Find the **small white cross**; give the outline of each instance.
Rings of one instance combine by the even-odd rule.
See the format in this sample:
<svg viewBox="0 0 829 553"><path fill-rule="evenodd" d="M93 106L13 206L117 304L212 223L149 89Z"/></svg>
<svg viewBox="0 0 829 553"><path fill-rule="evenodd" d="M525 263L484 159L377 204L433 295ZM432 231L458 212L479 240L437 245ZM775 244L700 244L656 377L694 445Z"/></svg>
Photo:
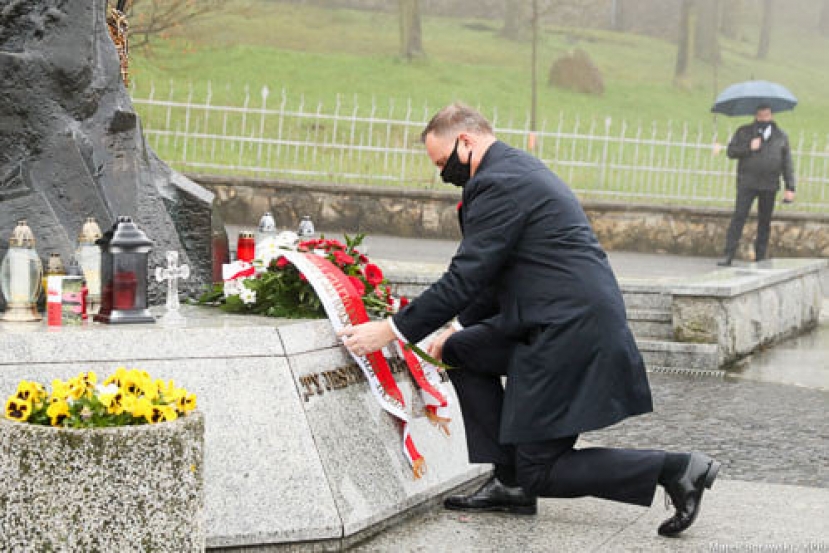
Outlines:
<svg viewBox="0 0 829 553"><path fill-rule="evenodd" d="M190 275L190 269L188 265L178 265L179 255L177 251L166 251L167 267L157 267L155 273L155 277L158 282L162 282L166 280L168 284L166 303L166 314L161 318L161 322L174 324L184 322L184 318L179 312L180 304L178 294L178 278L188 279Z"/></svg>

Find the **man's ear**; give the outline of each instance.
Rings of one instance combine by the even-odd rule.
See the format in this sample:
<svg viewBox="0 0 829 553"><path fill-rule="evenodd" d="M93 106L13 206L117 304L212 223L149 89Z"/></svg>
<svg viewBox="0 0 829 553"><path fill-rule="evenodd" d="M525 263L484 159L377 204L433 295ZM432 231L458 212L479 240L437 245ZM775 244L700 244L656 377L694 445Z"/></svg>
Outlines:
<svg viewBox="0 0 829 553"><path fill-rule="evenodd" d="M475 142L473 136L466 132L462 132L458 134L458 139L467 149L471 149L474 145Z"/></svg>

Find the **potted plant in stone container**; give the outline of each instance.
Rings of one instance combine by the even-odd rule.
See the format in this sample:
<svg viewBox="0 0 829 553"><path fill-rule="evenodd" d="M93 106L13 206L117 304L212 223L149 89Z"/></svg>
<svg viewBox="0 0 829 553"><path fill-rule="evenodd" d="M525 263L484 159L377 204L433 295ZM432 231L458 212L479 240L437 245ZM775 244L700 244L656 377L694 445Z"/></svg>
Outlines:
<svg viewBox="0 0 829 553"><path fill-rule="evenodd" d="M206 545L203 521L203 416L196 410L196 396L168 381L154 380L143 370L121 368L100 383L94 371L83 373L66 381L54 380L49 391L41 383L23 381L5 403L4 417L0 419L0 551L202 551Z"/></svg>

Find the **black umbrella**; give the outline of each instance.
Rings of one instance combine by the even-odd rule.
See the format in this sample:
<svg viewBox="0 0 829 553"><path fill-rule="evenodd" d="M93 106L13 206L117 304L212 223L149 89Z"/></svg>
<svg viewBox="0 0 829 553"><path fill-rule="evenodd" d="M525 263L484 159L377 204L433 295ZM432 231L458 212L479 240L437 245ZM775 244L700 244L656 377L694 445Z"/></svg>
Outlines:
<svg viewBox="0 0 829 553"><path fill-rule="evenodd" d="M764 81L747 81L732 85L719 94L711 110L714 113L720 113L731 116L739 116L754 115L758 107L765 105L770 107L773 112L779 112L793 109L797 104L797 99L790 91L780 84Z"/></svg>

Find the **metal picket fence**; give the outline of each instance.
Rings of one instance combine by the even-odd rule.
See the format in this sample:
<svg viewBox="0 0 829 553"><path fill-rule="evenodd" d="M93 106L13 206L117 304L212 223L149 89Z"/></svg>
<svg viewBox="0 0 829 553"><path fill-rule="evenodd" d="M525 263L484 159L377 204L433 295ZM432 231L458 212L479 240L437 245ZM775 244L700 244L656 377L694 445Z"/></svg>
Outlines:
<svg viewBox="0 0 829 553"><path fill-rule="evenodd" d="M171 82L163 95L152 85L140 94L133 83L132 98L143 123L145 136L160 157L180 171L340 183L407 186L430 189L441 183L420 142L419 134L435 108L425 105L417 107L410 100L401 105L390 100L380 106L376 100L361 105L358 99L338 96L333 105L313 104L302 97L290 97L284 90L274 98L268 87L253 89L247 86L231 101L215 102L213 87L209 83L205 90L179 89ZM542 119L532 139L528 118L503 117L496 109L484 109L501 140L525 149L534 138L534 152L584 198L626 199L639 202L705 205L729 205L733 203L735 163L725 156L725 146L735 127L670 122L631 122L624 120L569 117L562 113L552 120ZM798 210L829 211L829 136L798 134L790 137L798 182Z"/></svg>

